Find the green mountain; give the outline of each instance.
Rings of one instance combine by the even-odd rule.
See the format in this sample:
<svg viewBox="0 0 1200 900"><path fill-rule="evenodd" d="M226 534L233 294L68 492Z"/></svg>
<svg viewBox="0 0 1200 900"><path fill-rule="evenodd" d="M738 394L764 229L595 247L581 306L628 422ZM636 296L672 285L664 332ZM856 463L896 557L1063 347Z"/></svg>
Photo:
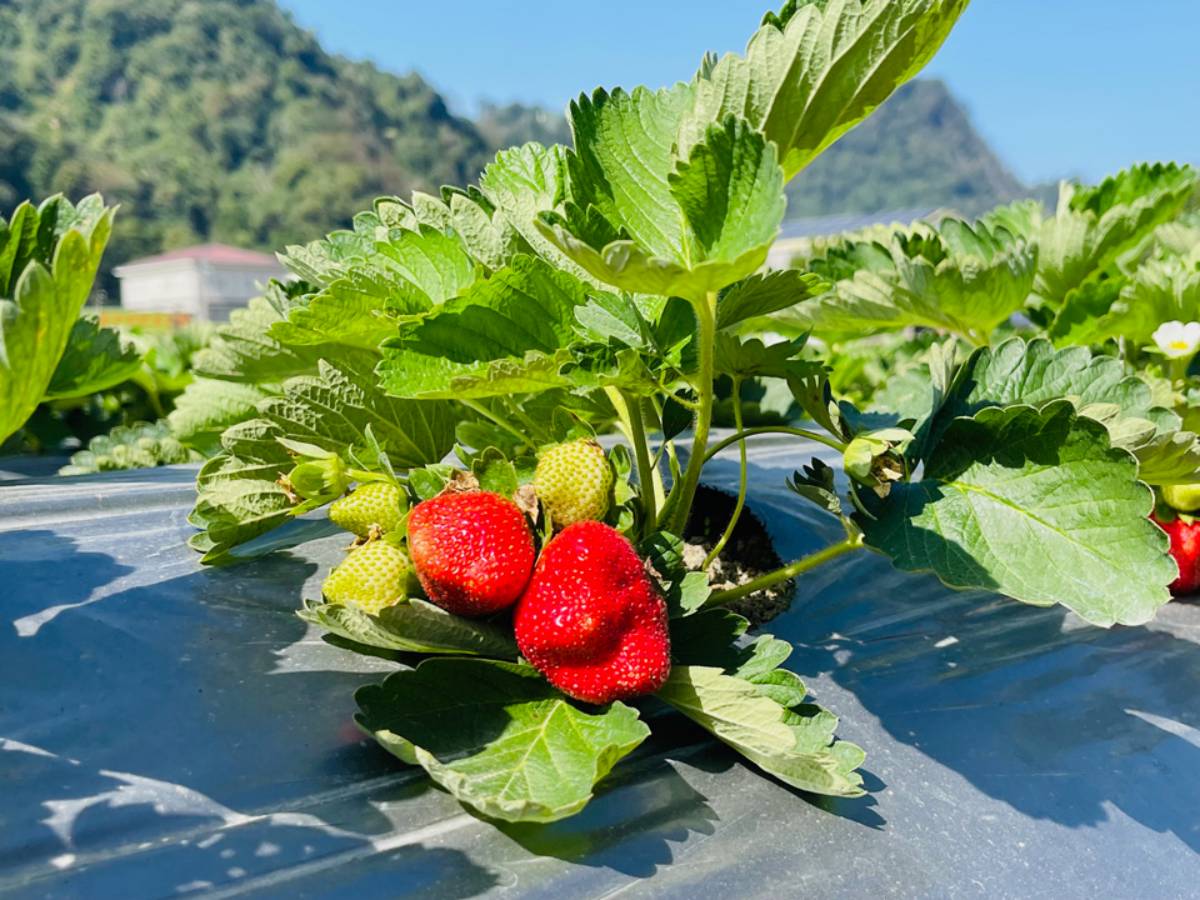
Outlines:
<svg viewBox="0 0 1200 900"><path fill-rule="evenodd" d="M470 182L496 149L532 139L546 142L568 138L562 115L520 105L485 106L476 122L451 113L442 97L416 74L396 75L330 54L271 0L0 0L0 212L6 213L21 199L63 191L75 197L98 189L123 208L106 262L110 267L132 257L210 239L268 250L318 235L343 224L376 196ZM904 207L948 205L971 209L1026 193L996 159L942 84L922 81L905 89L798 178L791 191L792 215L879 211Z"/></svg>
<svg viewBox="0 0 1200 900"><path fill-rule="evenodd" d="M794 180L788 190L790 216L815 216L842 213L868 213L925 207L949 207L971 215L998 204L1032 195L1000 161L972 125L965 110L940 80L921 80L908 83L878 109L874 115L832 147Z"/></svg>
<svg viewBox="0 0 1200 900"><path fill-rule="evenodd" d="M10 208L19 198L63 191L75 196L97 189L124 207L107 262L209 239L269 249L326 232L379 195L470 181L491 154L474 123L451 114L442 98L417 75L397 76L329 54L270 0L0 0L0 208Z"/></svg>

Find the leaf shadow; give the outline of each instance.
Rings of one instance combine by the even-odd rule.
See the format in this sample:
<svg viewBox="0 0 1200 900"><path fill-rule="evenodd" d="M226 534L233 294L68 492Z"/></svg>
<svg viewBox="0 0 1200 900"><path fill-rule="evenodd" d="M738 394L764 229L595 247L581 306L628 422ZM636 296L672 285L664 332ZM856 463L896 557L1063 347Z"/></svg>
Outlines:
<svg viewBox="0 0 1200 900"><path fill-rule="evenodd" d="M797 647L788 665L816 685L830 682L849 692L877 721L887 739L911 748L966 779L976 789L1027 817L1077 829L1098 826L1112 819L1114 809L1156 833L1172 835L1195 852L1200 852L1193 797L1200 765L1200 667L1200 605L1170 603L1148 627L1101 629L1087 625L1061 607L1037 608L986 593L951 591L931 576L897 571L883 556L860 554L842 558L804 577L791 610L765 627ZM751 500L784 557L795 558L838 539L841 531L833 519L769 486ZM919 790L901 771L888 770L898 752L873 755L870 722L849 722L868 735L861 741L896 794ZM768 485L785 474L773 466L752 466L751 478ZM895 799L880 802L889 820L899 815ZM721 482L737 476L719 469Z"/></svg>
<svg viewBox="0 0 1200 900"><path fill-rule="evenodd" d="M0 626L0 678L18 687L0 699L0 755L6 786L0 833L0 894L9 889L121 896L135 883L139 892L155 895L222 886L334 885L350 869L353 879L386 894L390 860L406 859L413 878L437 885L441 896L472 896L500 883L497 874L456 849L426 848L386 811L392 804L422 804L429 792L426 782L379 750L353 726L353 690L386 663L359 660L306 635L308 627L294 615L294 604L317 566L284 554L230 569L198 569L188 550L157 566L153 546L136 565L83 547L109 546L112 538L75 540L44 530L0 532L5 625ZM15 626L65 602L69 607L32 629ZM162 540L178 549L179 536L167 528Z"/></svg>
<svg viewBox="0 0 1200 900"><path fill-rule="evenodd" d="M705 798L677 771L673 761L685 761L689 766L704 768L699 759L713 759L694 752L714 749L708 740L688 748L678 748L670 729L658 728L664 717L654 720L655 732L641 748L621 762L599 786L596 794L582 812L561 821L543 824L493 822L502 832L532 854L552 857L574 864L614 870L630 877L647 878L675 861L671 844L682 844L694 835L712 836L716 832L718 817ZM715 764L724 769L734 762L717 754Z"/></svg>

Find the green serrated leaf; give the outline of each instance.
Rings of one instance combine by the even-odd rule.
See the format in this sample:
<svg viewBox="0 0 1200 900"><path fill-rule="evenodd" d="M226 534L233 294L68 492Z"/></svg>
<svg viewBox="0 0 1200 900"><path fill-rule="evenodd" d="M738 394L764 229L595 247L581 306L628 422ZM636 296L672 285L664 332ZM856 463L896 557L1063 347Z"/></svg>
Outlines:
<svg viewBox="0 0 1200 900"><path fill-rule="evenodd" d="M165 422L137 423L127 426L117 426L106 434L93 438L84 449L71 456L70 464L58 470L60 475L78 475L106 471L146 468L200 461L201 456L182 444Z"/></svg>
<svg viewBox="0 0 1200 900"><path fill-rule="evenodd" d="M887 554L903 570L930 570L951 587L989 589L1034 605L1062 603L1095 625L1142 624L1171 597L1165 586L1177 575L1166 550L1166 536L1147 519L1153 505L1152 493L1139 481L1136 464L1126 451L1111 448L1104 426L1078 415L1070 401L1059 400L1038 408L1026 405L984 409L971 418L953 419L927 458L922 481L894 485L887 499L858 519L869 545Z"/></svg>
<svg viewBox="0 0 1200 900"><path fill-rule="evenodd" d="M1036 236L1040 258L1033 292L1039 301L1052 309L1058 309L1071 291L1109 271L1118 257L1152 233L1156 227L1177 215L1197 187L1197 173L1186 166L1156 164L1135 166L1119 173L1091 189L1063 182L1056 215L1043 220Z"/></svg>
<svg viewBox="0 0 1200 900"><path fill-rule="evenodd" d="M106 390L129 379L141 369L142 359L135 346L123 340L119 333L111 329L101 328L95 319L85 317L76 321L68 339L65 352L60 359L45 393L45 399L67 399L83 397Z"/></svg>
<svg viewBox="0 0 1200 900"><path fill-rule="evenodd" d="M570 358L567 348L574 337L575 309L587 301L586 286L567 272L556 271L538 258L522 256L490 278L480 282L436 314L401 328L401 336L385 342L379 371L382 387L395 396L422 399L467 399L541 391L571 383L560 371Z"/></svg>
<svg viewBox="0 0 1200 900"><path fill-rule="evenodd" d="M8 224L0 217L0 444L23 425L46 394L90 290L112 228L114 209L104 207L97 195L74 206L61 197L52 197L35 210L30 204L21 204Z"/></svg>
<svg viewBox="0 0 1200 900"><path fill-rule="evenodd" d="M390 464L404 469L440 461L452 447L458 411L449 403L408 401L389 397L374 389L370 370L362 371L344 357L340 364L321 361L316 375L296 377L285 382L280 396L271 396L259 404L258 417L230 428L220 438L224 452L202 467L197 482L199 496L191 520L206 531L213 546L205 555L204 562L229 562L228 550L283 523L296 511L278 478L292 468L293 459L281 441L312 447L312 453L332 453L347 459L352 455L371 455L377 448L387 454Z"/></svg>
<svg viewBox="0 0 1200 900"><path fill-rule="evenodd" d="M750 41L744 57L730 54L698 74L695 83L695 111L685 120L681 143L685 149L702 140L705 126L730 114L745 118L779 148L780 160L788 181L830 145L868 115L932 58L965 8L968 0L830 0L818 3L790 4L779 17L769 17Z"/></svg>
<svg viewBox="0 0 1200 900"><path fill-rule="evenodd" d="M322 354L322 346L288 347L269 335L269 331L273 324L283 321L283 315L265 296L251 299L245 308L232 310L229 322L219 327L209 345L194 356L193 365L198 376L230 381L259 384L277 384L292 376L313 373Z"/></svg>
<svg viewBox="0 0 1200 900"><path fill-rule="evenodd" d="M793 269L786 269L752 276L729 287L721 293L717 309L717 329L729 329L751 318L768 315L794 306L828 291L829 285L818 275Z"/></svg>
<svg viewBox="0 0 1200 900"><path fill-rule="evenodd" d="M564 212L546 211L538 221L541 232L597 279L634 293L685 297L695 302L755 272L763 263L783 215L782 179L772 145L744 123L732 118L707 130L688 158L676 158L673 134L689 101L690 87L681 84L655 93L640 87L632 93L597 91L591 98L583 97L571 107L576 149L568 154L570 176Z"/></svg>
<svg viewBox="0 0 1200 900"><path fill-rule="evenodd" d="M168 416L171 431L183 442L196 445L206 445L234 424L255 417L258 405L272 393L257 385L197 377L175 400L175 407Z"/></svg>
<svg viewBox="0 0 1200 900"><path fill-rule="evenodd" d="M766 347L759 338L742 338L726 333L721 333L716 336L715 367L718 373L741 379L756 377L761 377L802 380L823 371L822 363L812 360L798 358L807 343L805 338L792 341L783 341Z"/></svg>
<svg viewBox="0 0 1200 900"><path fill-rule="evenodd" d="M595 786L617 762L645 739L650 731L633 709L618 702L593 712L584 712L547 684L534 669L506 663L467 659L429 659L412 671L395 672L381 684L361 688L356 696L361 710L355 720L387 749L407 763L421 765L439 785L484 816L514 822L552 822L576 813L591 799Z"/></svg>
<svg viewBox="0 0 1200 900"><path fill-rule="evenodd" d="M515 467L498 449L491 447L486 449L475 458L472 465L472 472L477 479L482 490L493 492L505 497L512 497L517 491L519 484Z"/></svg>
<svg viewBox="0 0 1200 900"><path fill-rule="evenodd" d="M815 329L824 333L854 333L921 326L966 336L978 343L1025 305L1034 279L1037 257L1036 248L1002 229L980 221L972 225L950 217L934 227L922 224L895 233L886 247L872 245L889 253L890 263L855 269L838 282L832 291L787 313L789 326Z"/></svg>
<svg viewBox="0 0 1200 900"><path fill-rule="evenodd" d="M835 741L833 734L837 719L817 707L788 709L773 699L781 693L790 698L793 694L768 680L761 686L709 666L676 665L658 696L764 770L792 786L819 794L853 797L863 794L861 775L854 771L863 759L862 751L853 745Z"/></svg>
<svg viewBox="0 0 1200 900"><path fill-rule="evenodd" d="M704 140L694 145L686 161L680 161L668 177L671 194L683 212L691 232L684 244L688 260L725 263L735 267L747 266L755 251L761 251L762 259L736 278L726 274L724 287L756 271L765 260L767 250L778 234L786 207L783 173L777 160L776 147L744 120L729 115L721 124L710 126Z"/></svg>
<svg viewBox="0 0 1200 900"><path fill-rule="evenodd" d="M584 305L575 308L575 315L581 336L588 340L599 343L617 342L624 346L640 350L649 348L653 341L650 331L650 327L631 298L626 295L601 293L593 295Z"/></svg>
<svg viewBox="0 0 1200 900"><path fill-rule="evenodd" d="M375 617L356 607L338 604L307 601L298 614L300 618L318 625L354 643L377 648L413 653L481 656L505 660L516 660L518 655L515 643L508 630L484 621L467 619L454 615L418 598L411 599L385 608Z"/></svg>
<svg viewBox="0 0 1200 900"><path fill-rule="evenodd" d="M1040 405L1057 398L1068 398L1082 414L1106 425L1112 444L1134 453L1142 464L1141 478L1149 483L1160 484L1189 479L1195 469L1188 466L1198 462L1195 435L1180 431L1181 423L1170 411L1155 407L1152 389L1138 377L1128 373L1120 361L1079 346L1057 350L1046 340L1038 339L1027 343L1015 337L994 348L984 348L974 353L964 366L932 426L931 440L936 440L956 417L972 415L984 407L1023 404Z"/></svg>
<svg viewBox="0 0 1200 900"><path fill-rule="evenodd" d="M543 234L537 223L541 212L555 208L565 171L564 148L558 144L547 148L533 141L522 146L499 152L494 161L486 167L479 181L481 192L497 210L497 214L528 248L557 268L567 271L590 283L594 282L593 278Z"/></svg>

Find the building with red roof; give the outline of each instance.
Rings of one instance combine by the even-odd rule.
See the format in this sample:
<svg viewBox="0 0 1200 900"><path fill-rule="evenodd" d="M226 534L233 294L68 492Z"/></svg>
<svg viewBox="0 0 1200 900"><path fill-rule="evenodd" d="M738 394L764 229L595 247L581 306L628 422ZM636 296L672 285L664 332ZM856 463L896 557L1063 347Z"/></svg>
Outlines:
<svg viewBox="0 0 1200 900"><path fill-rule="evenodd" d="M243 306L253 297L258 295L268 280L286 278L286 272L274 256L227 245L213 243L175 250L131 261L116 268L114 273L120 281L121 306L129 310L187 316L194 320L227 321L232 310Z"/></svg>

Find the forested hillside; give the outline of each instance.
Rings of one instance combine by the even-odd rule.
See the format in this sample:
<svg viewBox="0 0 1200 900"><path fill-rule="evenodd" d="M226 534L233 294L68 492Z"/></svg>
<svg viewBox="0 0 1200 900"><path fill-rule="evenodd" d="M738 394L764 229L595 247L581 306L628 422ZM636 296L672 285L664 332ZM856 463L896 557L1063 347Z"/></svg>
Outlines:
<svg viewBox="0 0 1200 900"><path fill-rule="evenodd" d="M871 117L836 144L788 187L790 216L860 213L939 206L951 207L968 214L979 213L995 205L1029 195L1029 190L1009 172L974 128L966 112L941 81L927 80L906 84Z"/></svg>
<svg viewBox="0 0 1200 900"><path fill-rule="evenodd" d="M330 54L271 0L0 0L0 212L7 213L18 200L62 191L76 197L98 189L123 208L105 267L135 256L211 239L268 250L318 235L342 224L376 196L471 181L495 149L528 140L566 140L562 115L519 105L485 106L477 121L453 114L439 94L417 74L398 75ZM791 215L861 212L925 205L983 206L1024 192L971 127L963 111L940 83L925 81L902 91L862 128L853 132L793 184Z"/></svg>

